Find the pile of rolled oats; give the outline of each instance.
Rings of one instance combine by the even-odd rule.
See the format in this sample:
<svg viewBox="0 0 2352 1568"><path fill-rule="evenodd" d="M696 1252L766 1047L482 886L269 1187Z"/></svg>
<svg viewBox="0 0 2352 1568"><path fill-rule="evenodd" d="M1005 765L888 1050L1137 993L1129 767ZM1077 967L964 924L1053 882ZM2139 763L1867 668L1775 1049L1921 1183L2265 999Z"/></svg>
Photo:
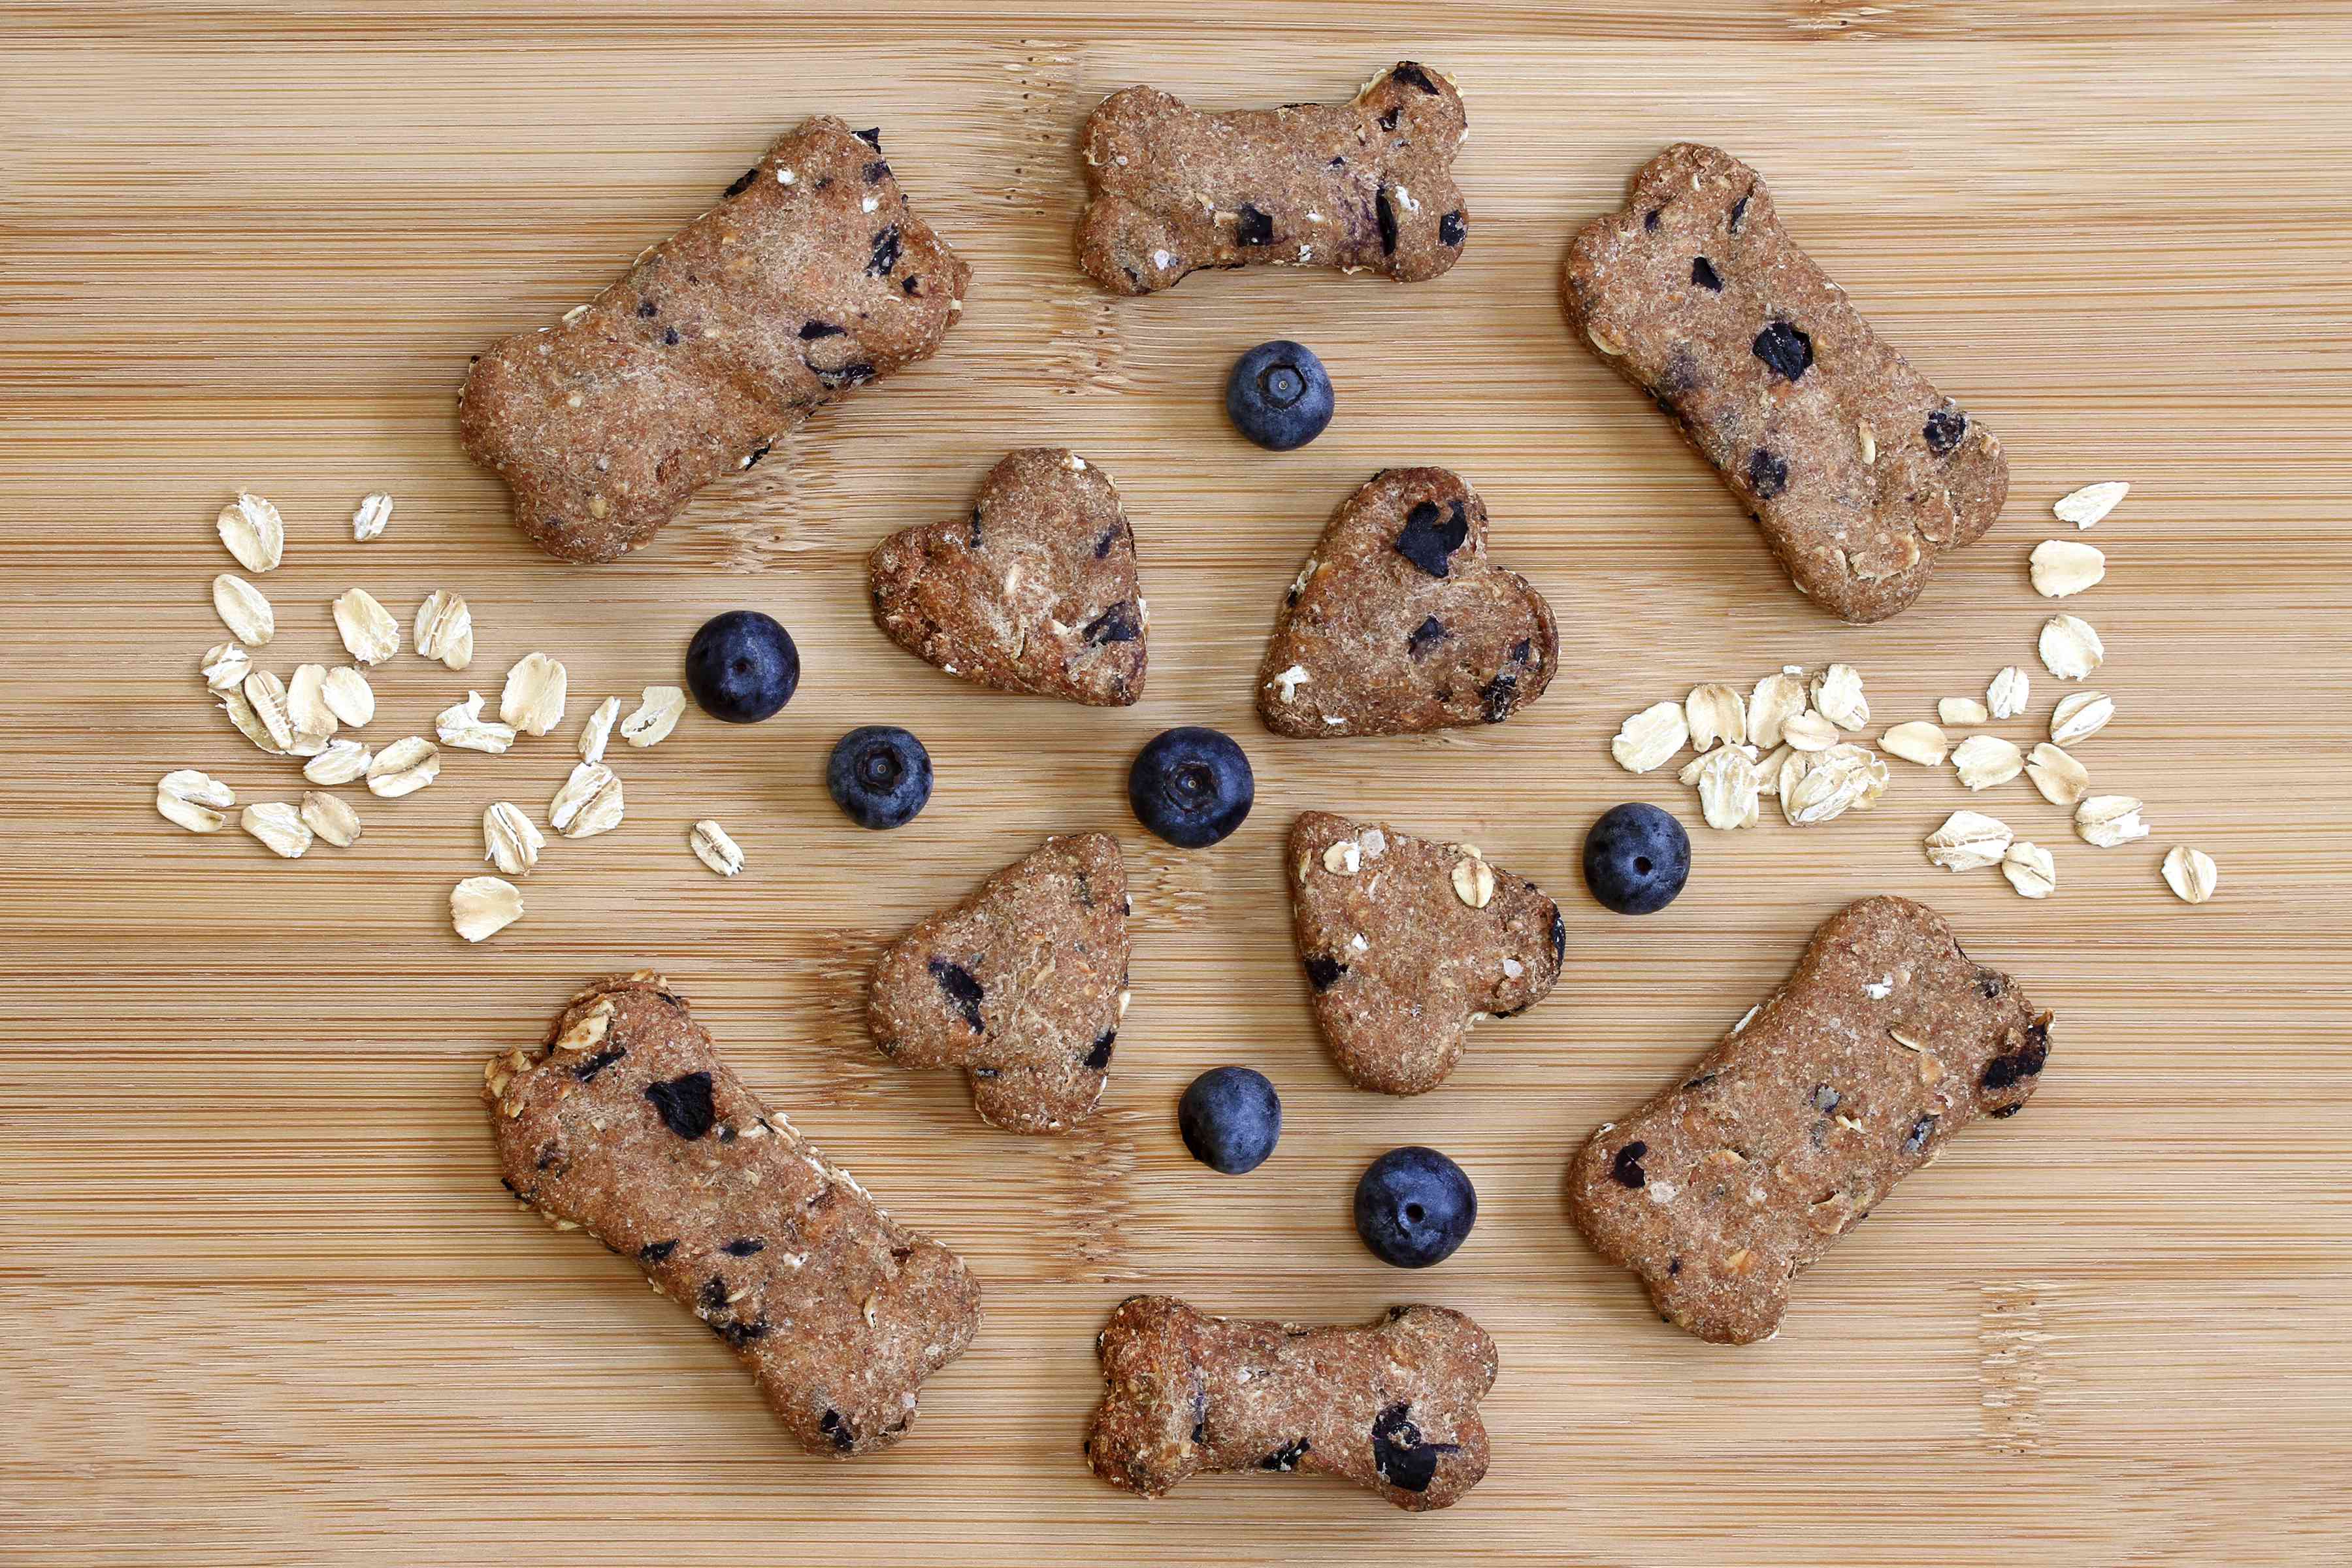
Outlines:
<svg viewBox="0 0 2352 1568"><path fill-rule="evenodd" d="M1663 700L1628 718L1611 745L1614 759L1632 773L1647 773L1673 760L1687 745L1697 754L1676 773L1680 783L1696 789L1703 820L1711 827L1729 831L1758 825L1761 794L1773 792L1790 826L1812 826L1875 805L1888 784L1885 754L1928 770L1949 767L1971 793L1995 788L2024 776L2048 802L2071 810L2075 834L2093 847L2115 847L2148 837L2141 800L2126 795L2093 795L2088 769L2068 750L2094 738L2115 719L2116 701L2099 689L2073 690L2054 704L2044 738L2026 746L1979 727L2025 715L2033 680L2022 666L2006 666L1990 679L1984 696L1945 697L1937 703L1937 720L1899 721L1878 736L1876 751L1840 734L1862 731L1871 721L1859 671L1832 663L1816 676L1793 664L1757 682L1744 699L1737 687L1717 682L1696 686L1681 704ZM1929 863L1956 871L1997 866L2021 896L2042 900L2057 889L2055 857L1996 817L1966 808L1953 813L1924 843ZM2084 542L2053 539L2034 547L2028 566L2033 587L2046 598L2069 598L2097 584L2105 575L2105 554ZM2045 621L2037 638L2041 662L2053 679L2069 682L2086 680L2105 660L2105 642L2087 620L2063 613ZM2168 853L2160 868L2166 884L2187 903L2201 903L2213 895L2219 873L2210 855L2184 845ZM2111 481L2088 486L2055 502L2055 516L2085 530L2102 521L2128 492L2128 483Z"/></svg>
<svg viewBox="0 0 2352 1568"><path fill-rule="evenodd" d="M544 652L530 652L506 673L494 719L476 690L437 713L433 738L412 734L376 748L354 734L375 721L378 702L369 677L398 656L402 624L373 595L354 586L331 602L331 616L349 664L301 663L289 680L254 664L254 653L276 638L276 616L268 595L245 577L224 572L212 580L213 603L234 640L211 648L201 658L201 678L235 728L263 752L299 761L310 789L295 803L272 800L247 805L236 818L239 827L281 858L299 859L319 842L347 848L362 836L360 813L333 789L358 784L377 799L396 799L425 790L440 777L445 747L503 755L521 738L544 736L562 721L568 692L566 667ZM686 708L686 693L677 686L649 686L628 719L620 719L620 698L607 698L592 712L578 740L582 761L546 808L547 826L561 837L584 839L620 826L625 808L621 780L603 757L614 726L631 747L650 748L672 733ZM284 561L285 530L279 510L259 495L240 491L215 520L221 542L245 571L264 577ZM467 669L474 656L475 623L465 598L436 589L416 608L409 641L418 656L454 672ZM227 826L237 796L228 784L197 769L167 773L158 784L156 809L167 821L194 834L214 834ZM473 876L457 882L449 898L453 927L467 942L479 942L520 918L522 895L504 876ZM507 876L530 876L547 841L538 826L517 805L499 800L482 814L486 858ZM705 818L688 835L689 850L714 872L731 877L743 868L743 853L718 823ZM380 491L362 500L351 521L356 542L379 538L393 514L393 498Z"/></svg>

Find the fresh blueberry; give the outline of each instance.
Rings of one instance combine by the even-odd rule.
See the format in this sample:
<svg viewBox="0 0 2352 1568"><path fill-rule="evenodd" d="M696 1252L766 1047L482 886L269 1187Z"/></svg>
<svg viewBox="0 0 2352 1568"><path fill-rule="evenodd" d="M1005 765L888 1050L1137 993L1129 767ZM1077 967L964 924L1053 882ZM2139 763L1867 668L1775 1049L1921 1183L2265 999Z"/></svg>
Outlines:
<svg viewBox="0 0 2352 1568"><path fill-rule="evenodd" d="M751 723L766 720L788 703L799 684L800 662L795 645L786 629L771 616L756 611L740 610L724 613L709 620L696 632L686 655L687 684L699 705L712 717L727 722Z"/></svg>
<svg viewBox="0 0 2352 1568"><path fill-rule="evenodd" d="M1202 727L1182 727L1163 731L1146 745L1130 768L1129 798L1136 816L1147 829L1179 847L1201 848L1221 841L1240 826L1254 805L1254 773L1246 755L1235 742L1218 731Z"/></svg>
<svg viewBox="0 0 2352 1568"><path fill-rule="evenodd" d="M1243 354L1233 367L1226 393L1226 408L1236 428L1250 440L1270 450L1286 451L1307 445L1327 427L1334 412L1333 388L1321 361L1309 350L1296 342L1278 340L1260 344Z"/></svg>
<svg viewBox="0 0 2352 1568"><path fill-rule="evenodd" d="M1478 1205L1475 1187L1461 1167L1444 1154L1423 1146L1405 1146L1390 1151L1374 1161L1358 1182L1353 1199L1354 1221L1364 1244L1382 1261L1402 1268L1425 1268L1443 1261L1459 1248L1475 1224Z"/></svg>
<svg viewBox="0 0 2352 1568"><path fill-rule="evenodd" d="M1621 914L1637 915L1654 912L1671 903L1683 889L1690 870L1690 842L1685 830L1670 813L1646 803L1626 803L1609 809L1590 828L1583 847L1583 871L1590 890L1603 906Z"/></svg>
<svg viewBox="0 0 2352 1568"><path fill-rule="evenodd" d="M1192 1080L1181 1098L1178 1110L1179 1131L1189 1152L1198 1161L1223 1173L1238 1175L1255 1169L1273 1152L1281 1131L1281 1103L1273 1084L1262 1074L1247 1068L1229 1066L1213 1068Z"/></svg>
<svg viewBox="0 0 2352 1568"><path fill-rule="evenodd" d="M849 731L833 747L826 773L827 788L836 805L859 826L879 830L901 826L920 813L931 795L933 770L927 750L913 733L894 726L866 726Z"/></svg>

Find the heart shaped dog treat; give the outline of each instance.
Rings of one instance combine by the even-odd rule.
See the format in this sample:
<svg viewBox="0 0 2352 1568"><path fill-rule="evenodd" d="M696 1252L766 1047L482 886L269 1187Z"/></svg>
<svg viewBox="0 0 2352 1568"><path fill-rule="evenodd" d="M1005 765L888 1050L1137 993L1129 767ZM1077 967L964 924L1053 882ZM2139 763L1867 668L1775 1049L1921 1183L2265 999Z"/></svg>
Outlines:
<svg viewBox="0 0 2352 1568"><path fill-rule="evenodd" d="M1557 906L1533 884L1489 864L1475 847L1423 841L1377 825L1314 811L1299 817L1288 837L1295 934L1313 994L1318 1024L1340 1069L1359 1087L1396 1094L1417 1094L1437 1087L1457 1064L1473 1024L1480 1018L1513 1016L1540 1002L1555 984L1564 957L1565 927Z"/></svg>
<svg viewBox="0 0 2352 1568"><path fill-rule="evenodd" d="M912 527L888 537L873 552L868 563L875 621L893 640L950 674L1001 690L1053 696L1093 706L1129 706L1141 696L1147 669L1146 608L1139 595L1133 535L1113 483L1102 470L1067 449L1041 447L1012 451L989 472L968 520Z"/></svg>
<svg viewBox="0 0 2352 1568"><path fill-rule="evenodd" d="M1502 721L1542 694L1558 663L1558 637L1550 607L1527 579L1487 562L1485 504L1460 477L1441 468L1383 469L1339 507L1287 595L1262 667L1257 700L1261 719L1276 733L1297 737L1395 734Z"/></svg>
<svg viewBox="0 0 2352 1568"><path fill-rule="evenodd" d="M1022 1132L1061 1132L1092 1113L1103 1091L1118 1028L1128 1002L1129 901L1120 848L1108 834L1049 838L1040 849L992 877L965 901L919 924L885 952L873 980L868 1010L869 1027L881 1052L903 1067L965 1067L979 1115L992 1125Z"/></svg>

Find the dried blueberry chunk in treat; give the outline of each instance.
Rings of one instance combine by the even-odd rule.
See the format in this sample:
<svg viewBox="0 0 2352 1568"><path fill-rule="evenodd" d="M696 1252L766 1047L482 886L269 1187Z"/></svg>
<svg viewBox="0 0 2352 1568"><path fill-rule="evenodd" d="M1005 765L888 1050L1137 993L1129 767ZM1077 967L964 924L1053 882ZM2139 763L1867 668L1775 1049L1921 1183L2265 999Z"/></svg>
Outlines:
<svg viewBox="0 0 2352 1568"><path fill-rule="evenodd" d="M1057 838L992 876L963 901L918 924L885 952L868 990L868 1025L877 1048L899 1067L965 1068L978 1115L994 1126L1023 1132L1064 1132L1092 1113L1101 1098L1125 1002L1129 951L1125 871L1118 843L1106 834Z"/></svg>
<svg viewBox="0 0 2352 1568"><path fill-rule="evenodd" d="M1713 292L1720 293L1724 286L1719 274L1707 258L1701 256L1692 261L1690 276L1692 283Z"/></svg>
<svg viewBox="0 0 2352 1568"><path fill-rule="evenodd" d="M902 246L899 226L895 223L887 226L876 235L866 270L875 277L887 277L896 268L901 255Z"/></svg>
<svg viewBox="0 0 2352 1568"><path fill-rule="evenodd" d="M1466 226L1464 214L1457 209L1442 215L1439 223L1438 236L1441 244L1450 247L1459 247L1466 239Z"/></svg>
<svg viewBox="0 0 2352 1568"><path fill-rule="evenodd" d="M1785 458L1760 447L1749 456L1747 471L1748 488L1759 500L1772 500L1787 489L1790 466Z"/></svg>
<svg viewBox="0 0 2352 1568"><path fill-rule="evenodd" d="M1275 232L1272 216L1249 203L1242 203L1237 210L1235 227L1236 242L1244 246L1261 247L1274 244Z"/></svg>
<svg viewBox="0 0 2352 1568"><path fill-rule="evenodd" d="M1789 981L1732 1029L1682 1082L1595 1133L1572 1163L1569 1184L1571 1217L1599 1252L1639 1277L1665 1321L1708 1341L1747 1344L1778 1331L1794 1279L1978 1117L1998 1117L2023 1104L2046 1060L2049 1022L2010 980L1991 986L1937 913L1907 900L1876 896L1850 905L1818 927Z"/></svg>
<svg viewBox="0 0 2352 1568"><path fill-rule="evenodd" d="M933 1240L903 1227L736 1079L677 994L651 973L598 980L561 1011L539 1048L504 1051L487 1066L484 1090L505 1184L561 1229L577 1228L636 1262L658 1292L691 1310L745 1368L781 1423L804 1448L825 1455L867 1454L893 1445L907 1430L922 1381L967 1348L979 1323L979 1291L961 1261ZM583 1060L614 1048L625 1052L625 1064L585 1076L574 1070ZM732 1142L700 1135L707 1116L740 1134Z"/></svg>
<svg viewBox="0 0 2352 1568"><path fill-rule="evenodd" d="M1426 1304L1393 1307L1368 1325L1329 1326L1210 1317L1171 1297L1134 1297L1120 1304L1096 1342L1106 1388L1082 1447L1098 1478L1121 1489L1158 1498L1196 1473L1322 1473L1340 1476L1402 1509L1417 1511L1448 1507L1475 1487L1486 1470L1489 1443L1476 1409L1497 1371L1494 1343L1471 1319Z"/></svg>
<svg viewBox="0 0 2352 1568"><path fill-rule="evenodd" d="M1780 378L1791 383L1799 382L1812 363L1812 349L1810 335L1786 321L1774 321L1767 325L1753 341L1751 352Z"/></svg>
<svg viewBox="0 0 2352 1568"><path fill-rule="evenodd" d="M1443 578L1448 575L1450 556L1466 542L1469 527L1464 505L1457 499L1445 512L1431 502L1423 501L1413 506L1395 541L1395 551L1429 576Z"/></svg>

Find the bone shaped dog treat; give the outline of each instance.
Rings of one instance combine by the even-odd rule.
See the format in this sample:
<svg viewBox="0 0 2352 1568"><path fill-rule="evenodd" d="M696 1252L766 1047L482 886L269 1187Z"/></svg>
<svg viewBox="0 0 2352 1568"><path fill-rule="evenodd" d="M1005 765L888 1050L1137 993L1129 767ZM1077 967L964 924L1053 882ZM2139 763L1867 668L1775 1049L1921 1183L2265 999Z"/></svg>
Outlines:
<svg viewBox="0 0 2352 1568"><path fill-rule="evenodd" d="M625 276L554 326L506 338L476 362L459 395L459 429L467 456L508 480L517 524L549 553L577 562L608 561L647 542L704 484L753 466L815 408L933 353L961 310L970 271L941 237L908 210L874 132L852 132L843 121L820 115L782 136L703 215L641 255Z"/></svg>
<svg viewBox="0 0 2352 1568"><path fill-rule="evenodd" d="M1652 395L1749 510L1799 590L1843 620L1869 624L1897 614L1923 591L1941 552L1970 544L1992 525L2007 495L2007 466L1998 441L1878 338L1864 317L1780 225L1769 192L1755 170L1715 148L1685 143L1669 147L1636 174L1626 207L1590 224L1576 237L1561 271L1561 297L1570 320L1603 360Z"/></svg>
<svg viewBox="0 0 2352 1568"><path fill-rule="evenodd" d="M1794 1279L1979 1115L2013 1115L2034 1092L2049 1052L2050 1014L2037 1011L2009 977L1970 961L1942 918L1918 903L1882 895L1853 903L1820 925L1789 981L1739 1022L1681 1081L1625 1119L1600 1129L1571 1164L1570 1195L1573 1221L1602 1256L1634 1271L1667 1320L1705 1340L1746 1344L1777 1332Z"/></svg>
<svg viewBox="0 0 2352 1568"><path fill-rule="evenodd" d="M1501 721L1542 695L1558 666L1558 634L1550 606L1526 578L1488 562L1486 508L1465 480L1443 468L1383 469L1342 502L1288 590L1261 666L1256 702L1262 721L1277 734L1300 738L1394 734Z"/></svg>
<svg viewBox="0 0 2352 1568"><path fill-rule="evenodd" d="M908 528L882 542L868 558L874 618L887 636L938 668L982 686L1103 706L1129 706L1140 698L1147 672L1147 612L1139 592L1134 536L1113 483L1101 469L1067 449L1040 447L1011 452L991 470L968 519Z"/></svg>
<svg viewBox="0 0 2352 1568"><path fill-rule="evenodd" d="M741 1083L661 976L642 973L592 983L558 1015L541 1048L506 1052L487 1063L484 1091L508 1189L560 1229L580 1228L639 1266L657 1291L688 1307L750 1369L761 1394L793 1436L813 1453L850 1457L894 1446L912 1424L923 1379L964 1352L980 1323L979 1289L961 1258L933 1239L896 1224L847 1173L832 1164Z"/></svg>
<svg viewBox="0 0 2352 1568"><path fill-rule="evenodd" d="M1063 1132L1092 1113L1103 1094L1118 1030L1128 1005L1129 903L1122 852L1110 836L1096 833L1048 839L1041 848L992 877L961 904L920 922L885 952L873 977L868 1002L869 1030L882 1053L906 1068L964 1067L979 1115L992 1125L1021 1132Z"/></svg>
<svg viewBox="0 0 2352 1568"><path fill-rule="evenodd" d="M1108 96L1089 116L1081 137L1092 198L1077 224L1076 250L1082 268L1109 290L1139 296L1172 286L1194 269L1264 264L1335 267L1349 272L1373 269L1402 282L1432 279L1453 267L1466 238L1467 212L1449 169L1467 128L1461 99L1448 78L1415 63L1402 62L1375 77L1347 105L1292 104L1271 110L1202 114L1156 88L1132 87Z"/></svg>
<svg viewBox="0 0 2352 1568"><path fill-rule="evenodd" d="M1456 1501L1484 1477L1488 1460L1487 1437L1476 1407L1498 1373L1496 1347L1486 1332L1464 1314L1428 1305L1396 1306L1370 1326L1305 1327L1283 1322L1208 1317L1172 1297L1138 1296L1120 1303L1097 1341L1107 1391L1092 1419L1085 1448L1096 1475L1121 1489L1157 1498L1198 1472L1321 1471L1339 1475L1411 1511L1442 1509Z"/></svg>
<svg viewBox="0 0 2352 1568"><path fill-rule="evenodd" d="M1437 1087L1457 1064L1476 1017L1508 1017L1533 1006L1551 991L1564 958L1565 927L1557 906L1532 883L1488 863L1473 848L1417 839L1380 825L1310 811L1296 821L1288 843L1295 935L1314 998L1316 1019L1337 1064L1358 1087L1395 1094L1421 1093Z"/></svg>

